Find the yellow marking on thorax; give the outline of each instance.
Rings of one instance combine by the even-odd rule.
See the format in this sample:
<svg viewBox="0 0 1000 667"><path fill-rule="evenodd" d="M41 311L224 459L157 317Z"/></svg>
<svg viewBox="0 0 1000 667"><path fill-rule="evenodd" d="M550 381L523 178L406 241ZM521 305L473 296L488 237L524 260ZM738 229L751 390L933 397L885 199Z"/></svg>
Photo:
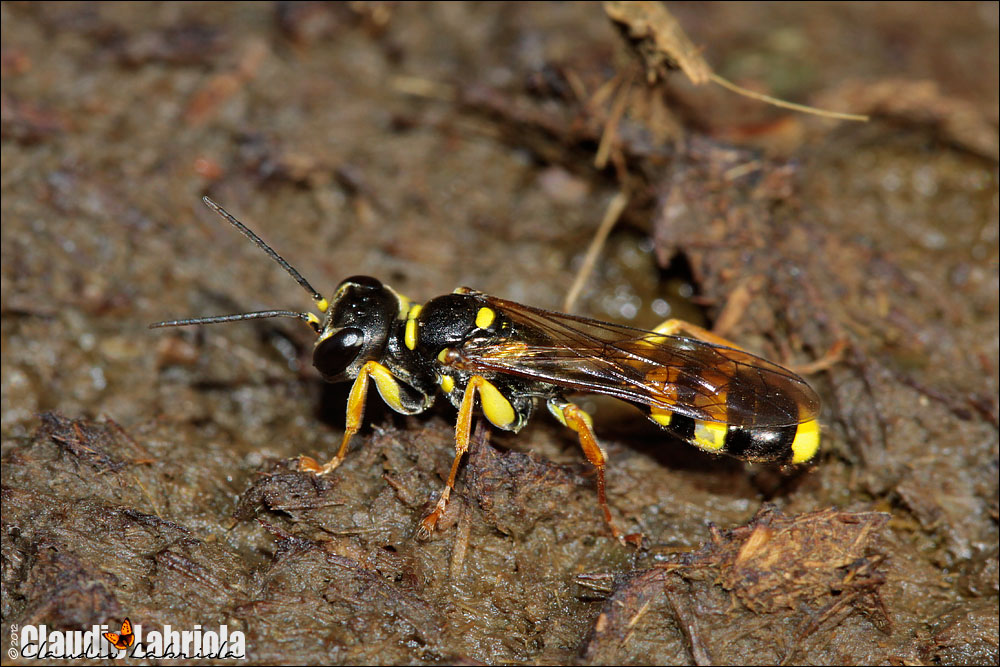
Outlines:
<svg viewBox="0 0 1000 667"><path fill-rule="evenodd" d="M376 387L383 401L393 409L398 412L405 413L400 398L400 388L395 378L389 370L389 369L376 362L369 362L369 373L372 379L375 381Z"/></svg>
<svg viewBox="0 0 1000 667"><path fill-rule="evenodd" d="M440 386L442 391L447 394L452 392L454 390L455 384L454 380L451 376L447 375L441 375L438 380Z"/></svg>
<svg viewBox="0 0 1000 667"><path fill-rule="evenodd" d="M438 361L443 364L447 364L448 354L451 348L446 347L441 350L437 356Z"/></svg>
<svg viewBox="0 0 1000 667"><path fill-rule="evenodd" d="M726 434L729 428L725 423L696 420L694 434L694 444L700 448L712 452L718 452L724 447Z"/></svg>
<svg viewBox="0 0 1000 667"><path fill-rule="evenodd" d="M791 447L793 452L792 463L802 463L811 459L816 453L819 447L820 439L820 435L819 424L817 420L812 420L798 425L794 439Z"/></svg>
<svg viewBox="0 0 1000 667"><path fill-rule="evenodd" d="M486 307L479 308L476 318L475 323L478 328L485 329L489 328L493 322L496 314L493 309Z"/></svg>
<svg viewBox="0 0 1000 667"><path fill-rule="evenodd" d="M411 350L415 350L417 341L417 337L418 327L416 319L423 307L421 304L413 304L409 309L406 316L406 322L404 336L404 343L407 348Z"/></svg>
<svg viewBox="0 0 1000 667"><path fill-rule="evenodd" d="M480 398L483 412L489 421L498 427L503 428L515 422L516 414L509 400L491 383L487 381L483 381L479 389Z"/></svg>

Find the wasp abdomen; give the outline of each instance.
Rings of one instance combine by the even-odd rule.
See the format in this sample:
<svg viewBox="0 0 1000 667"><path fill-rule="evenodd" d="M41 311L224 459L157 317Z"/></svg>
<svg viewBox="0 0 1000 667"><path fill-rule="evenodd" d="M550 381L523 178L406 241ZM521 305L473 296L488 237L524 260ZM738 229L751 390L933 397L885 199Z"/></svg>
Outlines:
<svg viewBox="0 0 1000 667"><path fill-rule="evenodd" d="M695 419L687 416L659 410L656 414L650 414L650 419L675 436L707 452L718 454L726 454L749 462L778 463L802 463L811 459L819 448L819 428L816 420L784 426L772 427L743 427L723 423Z"/></svg>

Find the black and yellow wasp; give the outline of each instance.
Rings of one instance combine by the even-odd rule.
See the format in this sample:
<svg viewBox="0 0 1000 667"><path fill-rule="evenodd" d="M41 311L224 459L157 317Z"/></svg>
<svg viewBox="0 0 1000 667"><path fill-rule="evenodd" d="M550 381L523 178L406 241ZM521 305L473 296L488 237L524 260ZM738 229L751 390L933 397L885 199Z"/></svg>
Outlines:
<svg viewBox="0 0 1000 667"><path fill-rule="evenodd" d="M373 277L355 276L342 281L329 301L318 293L297 271L243 224L207 197L204 201L285 269L314 298L323 320L312 313L276 310L160 322L151 327L168 327L289 316L306 321L317 333L312 362L326 381L354 381L348 399L345 433L338 453L323 466L303 455L299 468L320 474L334 470L344 459L350 440L362 424L366 394L371 382L391 409L403 414L417 414L429 408L440 390L458 410L455 457L446 485L434 510L422 521L420 534L430 534L447 505L462 455L467 451L476 396L487 419L497 428L517 432L525 425L541 398L555 418L576 432L587 459L596 468L599 502L612 532L618 537L605 497L605 453L596 440L590 416L566 397L567 393L589 392L608 395L636 405L668 433L708 452L728 454L747 461L801 463L810 460L819 448L819 398L801 377L704 330L673 319L650 331L530 307L464 288L421 304L413 302Z"/></svg>

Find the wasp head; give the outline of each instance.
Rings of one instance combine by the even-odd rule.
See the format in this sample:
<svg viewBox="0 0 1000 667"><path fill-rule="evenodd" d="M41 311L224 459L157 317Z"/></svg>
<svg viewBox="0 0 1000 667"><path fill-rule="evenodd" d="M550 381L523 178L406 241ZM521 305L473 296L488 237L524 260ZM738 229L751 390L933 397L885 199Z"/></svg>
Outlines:
<svg viewBox="0 0 1000 667"><path fill-rule="evenodd" d="M355 378L365 363L382 357L393 325L400 311L400 296L376 279L368 276L355 276L342 281L330 303L313 352L313 364L328 382L339 382Z"/></svg>

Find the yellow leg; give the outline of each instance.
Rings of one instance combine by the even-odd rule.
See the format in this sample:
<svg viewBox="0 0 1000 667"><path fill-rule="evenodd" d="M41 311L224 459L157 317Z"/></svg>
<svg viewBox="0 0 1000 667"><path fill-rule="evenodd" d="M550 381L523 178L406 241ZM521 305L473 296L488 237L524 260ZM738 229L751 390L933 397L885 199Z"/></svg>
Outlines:
<svg viewBox="0 0 1000 667"><path fill-rule="evenodd" d="M573 403L561 403L552 399L549 404L550 411L563 423L578 434L580 445L588 461L597 470L597 480L598 500L609 528L616 539L623 541L622 534L616 526L607 502L605 478L606 456L596 439L591 420L589 415Z"/></svg>
<svg viewBox="0 0 1000 667"><path fill-rule="evenodd" d="M321 475L328 474L337 468L345 458L349 443L354 434L359 430L362 423L369 380L373 372L385 370L381 365L373 361L369 361L362 368L352 386L347 403L347 411L345 432L338 452L330 461L321 466L314 458L304 455L299 457L299 469Z"/></svg>
<svg viewBox="0 0 1000 667"><path fill-rule="evenodd" d="M710 343L743 351L747 351L732 341L715 334L703 328L680 319L668 319L652 330L656 333L667 335L681 335L701 340Z"/></svg>
<svg viewBox="0 0 1000 667"><path fill-rule="evenodd" d="M454 485L461 459L468 449L470 439L472 414L475 404L475 396L487 382L483 377L474 374L466 386L457 419L455 433L456 451L448 479L434 510L422 520L418 533L418 538L425 539L433 532L436 525L446 508Z"/></svg>

